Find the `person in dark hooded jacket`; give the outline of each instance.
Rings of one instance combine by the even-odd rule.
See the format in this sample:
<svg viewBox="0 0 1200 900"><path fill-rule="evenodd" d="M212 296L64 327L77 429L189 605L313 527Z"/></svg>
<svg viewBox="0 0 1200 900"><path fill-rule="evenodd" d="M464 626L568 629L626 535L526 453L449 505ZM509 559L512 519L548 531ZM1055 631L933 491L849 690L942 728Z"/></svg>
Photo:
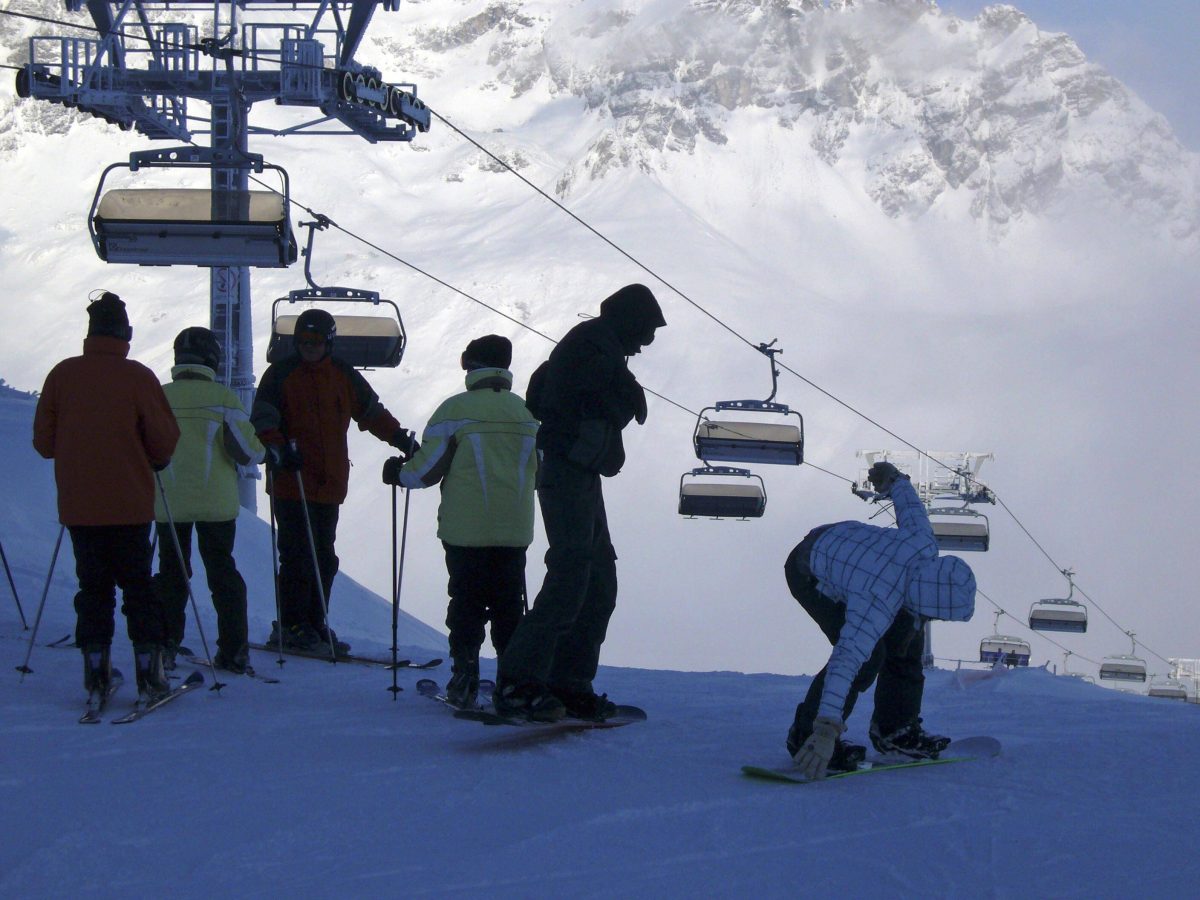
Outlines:
<svg viewBox="0 0 1200 900"><path fill-rule="evenodd" d="M889 529L853 520L815 527L790 554L784 568L790 591L835 646L829 660L814 680L796 712L786 743L804 776L821 779L828 771L852 768L866 755L863 747L840 741L858 695L869 688L878 675L870 737L877 750L917 757L935 756L951 742L921 729L923 623L929 619L968 621L974 613L976 582L969 566L956 556L940 556L928 515L909 479L890 463L878 462L867 474L878 495L892 499L898 527Z"/></svg>
<svg viewBox="0 0 1200 900"><path fill-rule="evenodd" d="M537 494L548 541L545 579L529 614L520 623L500 660L493 704L499 713L549 721L567 715L584 718L602 718L612 714L615 705L594 692L592 683L617 594L616 556L609 534L600 479L618 474L625 460L621 432L631 421L646 422L646 395L627 365L627 359L652 342L657 329L667 324L652 292L643 285L632 283L602 301L599 315L572 328L531 378L526 403L541 423L536 440L540 455Z"/></svg>

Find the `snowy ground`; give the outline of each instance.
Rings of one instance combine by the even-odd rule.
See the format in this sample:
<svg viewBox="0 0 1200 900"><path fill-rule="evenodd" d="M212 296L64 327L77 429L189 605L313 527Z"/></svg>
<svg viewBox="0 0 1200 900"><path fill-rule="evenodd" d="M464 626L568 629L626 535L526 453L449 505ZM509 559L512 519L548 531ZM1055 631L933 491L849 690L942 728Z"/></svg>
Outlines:
<svg viewBox="0 0 1200 900"><path fill-rule="evenodd" d="M1126 695L1032 669L974 681L942 669L930 674L925 705L926 724L951 735L992 734L1005 743L998 759L797 787L751 782L738 774L743 763L782 764L784 732L809 678L732 672L694 673L606 667L597 685L613 697L648 708L648 722L617 730L528 740L528 733L455 721L444 707L415 695L415 671L398 676L405 691L392 700L390 672L292 659L274 685L234 678L219 695L200 691L130 727L76 725L83 700L78 652L37 646L24 680L12 670L24 659L28 640L5 585L0 594L0 756L5 838L0 844L0 897L235 896L659 896L1146 897L1190 894L1200 880L1194 803L1200 788L1194 750L1200 740L1200 706ZM50 469L27 450L31 401L0 397L0 530L31 625L55 534ZM359 650L382 653L390 635L390 609L345 579L335 589L335 623ZM52 583L38 644L72 630L70 559ZM244 520L238 556L246 572L268 571L260 526ZM411 653L443 654L444 638L414 620L404 620L401 641ZM270 600L259 579L252 583L252 619L259 627L270 618ZM863 739L870 697L851 722L851 736ZM132 668L119 624L116 665ZM260 672L278 671L269 654L254 654ZM122 711L134 696L128 685L113 703Z"/></svg>

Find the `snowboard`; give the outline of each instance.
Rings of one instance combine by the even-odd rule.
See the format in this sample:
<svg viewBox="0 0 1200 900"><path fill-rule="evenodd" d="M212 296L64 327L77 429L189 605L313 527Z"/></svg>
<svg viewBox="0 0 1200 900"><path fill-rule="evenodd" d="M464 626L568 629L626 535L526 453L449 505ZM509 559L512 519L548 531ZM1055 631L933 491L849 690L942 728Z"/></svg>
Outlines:
<svg viewBox="0 0 1200 900"><path fill-rule="evenodd" d="M553 722L539 722L517 717L503 716L490 709L466 710L455 710L454 718L477 722L489 726L511 726L524 729L548 732L567 732L617 728L647 720L646 711L638 707L618 704L616 714L602 720L581 719L566 717Z"/></svg>
<svg viewBox="0 0 1200 900"><path fill-rule="evenodd" d="M1001 751L1001 744L997 739L985 736L979 736L955 740L938 758L915 759L892 756L866 761L853 770L828 773L823 780L830 780L862 775L963 762L998 756ZM760 780L787 783L804 784L812 781L799 773L795 766L777 767L765 767L746 765L741 770L744 775Z"/></svg>

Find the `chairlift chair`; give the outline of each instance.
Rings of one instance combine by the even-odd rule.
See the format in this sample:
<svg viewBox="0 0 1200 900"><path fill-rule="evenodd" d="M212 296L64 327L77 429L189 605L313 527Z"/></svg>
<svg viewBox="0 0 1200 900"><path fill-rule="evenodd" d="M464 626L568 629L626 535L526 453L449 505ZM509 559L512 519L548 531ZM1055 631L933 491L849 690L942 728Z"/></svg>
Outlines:
<svg viewBox="0 0 1200 900"><path fill-rule="evenodd" d="M761 517L765 513L766 499L765 487L762 478L745 469L726 467L705 466L694 469L681 475L678 513L689 518L705 517L712 518L738 518L745 519Z"/></svg>
<svg viewBox="0 0 1200 900"><path fill-rule="evenodd" d="M1103 657L1099 672L1100 680L1113 681L1122 681L1143 683L1147 682L1147 670L1145 661L1135 655L1137 643L1133 632L1125 632L1131 639L1131 654L1122 654Z"/></svg>
<svg viewBox="0 0 1200 900"><path fill-rule="evenodd" d="M803 462L804 431L802 415L783 404L773 402L777 391L778 370L774 361L775 355L781 351L772 347L774 340L768 344L760 344L757 349L769 358L772 376L772 392L766 401L750 400L719 401L701 411L694 430L693 443L697 458L709 465L714 461L729 462L799 465ZM795 417L798 423L734 419L708 420L708 412L722 413L735 412L764 413L776 416Z"/></svg>
<svg viewBox="0 0 1200 900"><path fill-rule="evenodd" d="M993 663L1000 662L1009 667L1028 667L1031 656L1031 648L1029 643L1019 638L1000 634L994 634L981 640L979 654L980 662Z"/></svg>
<svg viewBox="0 0 1200 900"><path fill-rule="evenodd" d="M1000 634L998 630L1000 616L1004 614L1003 610L998 609L994 614L994 633L980 641L979 662L994 664L998 662L1010 667L1028 667L1031 655L1031 648L1028 642L1016 637Z"/></svg>
<svg viewBox="0 0 1200 900"><path fill-rule="evenodd" d="M988 551L990 544L990 530L987 516L965 507L935 507L929 509L930 521L939 550L946 551Z"/></svg>
<svg viewBox="0 0 1200 900"><path fill-rule="evenodd" d="M307 245L305 249L305 275L310 287L289 292L288 297L276 299L272 306L272 329L267 352L267 363L280 362L292 353L297 314L280 315L278 310L281 303L304 303L323 307L327 304L368 303L377 308L385 305L391 308L391 313L377 314L329 313L334 316L337 332L334 355L357 368L394 368L400 364L406 345L406 336L398 307L393 301L381 299L377 292L350 288L317 286L311 278L312 241L316 231L325 229L331 222L327 217L318 215L316 222L300 224L310 229Z"/></svg>
<svg viewBox="0 0 1200 900"><path fill-rule="evenodd" d="M1147 673L1145 661L1135 656L1129 655L1106 656L1102 661L1099 672L1099 679L1109 681L1124 681L1144 683L1147 679Z"/></svg>
<svg viewBox="0 0 1200 900"><path fill-rule="evenodd" d="M181 147L131 153L128 163L111 164L101 175L88 220L89 231L98 256L106 262L145 265L165 265L285 267L297 260L297 246L290 223L289 179L284 168L263 162L261 154L233 154L209 148ZM155 168L180 170L245 169L261 174L267 168L280 176L282 191L245 191L204 188L127 188L104 190L110 172L123 167L133 172Z"/></svg>
<svg viewBox="0 0 1200 900"><path fill-rule="evenodd" d="M1169 699L1186 701L1188 697L1186 687L1183 683L1172 678L1151 683L1148 692L1148 696Z"/></svg>
<svg viewBox="0 0 1200 900"><path fill-rule="evenodd" d="M1063 570L1070 584L1070 591L1067 598L1057 599L1042 599L1035 602L1031 607L1029 615L1029 626L1032 630L1047 632L1085 633L1087 629L1087 607L1081 603L1073 600L1073 571Z"/></svg>

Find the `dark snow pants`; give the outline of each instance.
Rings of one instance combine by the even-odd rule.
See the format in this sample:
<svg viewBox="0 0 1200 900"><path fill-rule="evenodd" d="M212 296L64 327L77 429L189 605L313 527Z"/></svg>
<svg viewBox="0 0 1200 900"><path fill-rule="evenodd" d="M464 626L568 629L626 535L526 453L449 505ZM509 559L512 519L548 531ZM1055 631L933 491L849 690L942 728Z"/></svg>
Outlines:
<svg viewBox="0 0 1200 900"><path fill-rule="evenodd" d="M114 617L117 587L122 591L122 612L126 616L128 637L134 643L161 643L166 637L163 610L155 591L151 573L150 522L138 525L90 526L69 526L79 587L74 602L77 618L75 638L77 647L110 646L114 633Z"/></svg>
<svg viewBox="0 0 1200 900"><path fill-rule="evenodd" d="M843 721L848 721L860 693L866 691L876 679L873 720L882 734L888 734L919 718L923 694L924 674L921 663L924 643L923 631L917 627L912 614L901 610L853 681L842 711ZM819 626L831 644L836 644L845 620L845 605L828 598L817 589L817 583L807 565L812 545L827 525L814 530L793 550L785 564L785 575L791 594ZM804 699L796 708L792 738L801 742L811 734L824 686L825 667L814 678Z"/></svg>
<svg viewBox="0 0 1200 900"><path fill-rule="evenodd" d="M230 659L247 643L247 588L233 558L237 519L220 522L175 522L175 529L186 568L186 580L180 567L178 556L167 523L157 522L159 569L154 581L166 615L167 638L177 645L184 641L188 597L188 582L192 576L191 555L193 526L217 618L217 646Z"/></svg>
<svg viewBox="0 0 1200 900"><path fill-rule="evenodd" d="M490 620L492 643L499 657L503 654L524 613L524 596L526 547L462 547L443 542L449 579L448 586L449 601L446 622L449 632L449 647L452 658L476 658L485 636L485 626Z"/></svg>
<svg viewBox="0 0 1200 900"><path fill-rule="evenodd" d="M297 500L275 499L274 506L278 535L281 629L306 623L322 633L327 625L313 566L313 556L305 523L304 504ZM327 606L334 579L339 567L339 560L335 552L336 533L340 508L337 504L307 502L321 581Z"/></svg>
<svg viewBox="0 0 1200 900"><path fill-rule="evenodd" d="M499 663L499 680L505 683L533 683L564 691L590 692L617 595L616 556L609 534L599 474L580 468L558 454L546 452L538 471L538 498L548 542L545 579L531 609L518 626Z"/></svg>

